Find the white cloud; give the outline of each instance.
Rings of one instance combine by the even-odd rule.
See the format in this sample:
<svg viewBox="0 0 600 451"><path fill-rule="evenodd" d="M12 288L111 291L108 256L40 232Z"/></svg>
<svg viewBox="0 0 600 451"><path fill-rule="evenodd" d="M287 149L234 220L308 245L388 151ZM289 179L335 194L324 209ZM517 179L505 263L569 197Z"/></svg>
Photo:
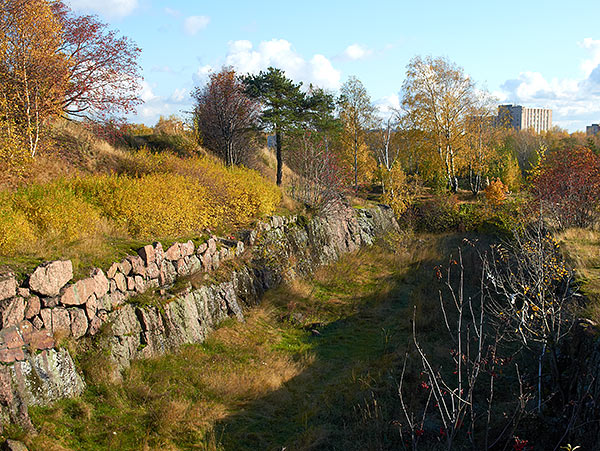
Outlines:
<svg viewBox="0 0 600 451"><path fill-rule="evenodd" d="M400 99L398 94L390 94L392 95L385 96L375 101L374 104L382 117L388 117L396 111L400 109Z"/></svg>
<svg viewBox="0 0 600 451"><path fill-rule="evenodd" d="M165 7L164 10L166 14L175 17L179 17L181 16L181 12L178 10L167 7Z"/></svg>
<svg viewBox="0 0 600 451"><path fill-rule="evenodd" d="M269 41L262 41L255 49L251 42L246 40L233 41L229 43L229 48L225 63L233 67L240 73L257 73L262 70L266 70L270 66L276 67L283 70L287 76L297 82L301 81L306 85L311 83L326 89L337 89L340 85L340 72L334 68L330 61L324 55L316 54L308 61L294 50L291 43L283 39L273 39Z"/></svg>
<svg viewBox="0 0 600 451"><path fill-rule="evenodd" d="M189 90L184 87L175 89L171 94L167 96L157 95L153 92L152 87L145 81L141 83L141 97L144 101L144 104L140 106L134 120L142 122L148 125L155 123L161 115L166 116L173 114L180 114L185 111L189 111L191 102Z"/></svg>
<svg viewBox="0 0 600 451"><path fill-rule="evenodd" d="M154 93L151 86L147 81L143 80L140 84L141 89L140 90L140 97L145 103L150 102L156 99L157 97Z"/></svg>
<svg viewBox="0 0 600 451"><path fill-rule="evenodd" d="M184 30L187 35L192 36L196 35L200 31L206 28L210 22L210 18L206 16L188 16L184 21Z"/></svg>
<svg viewBox="0 0 600 451"><path fill-rule="evenodd" d="M74 11L84 11L97 13L110 18L122 18L132 13L138 7L138 0L67 0Z"/></svg>
<svg viewBox="0 0 600 451"><path fill-rule="evenodd" d="M210 74L215 69L210 65L206 65L199 67L196 73L192 74L192 79L195 86L200 86L204 85L207 81Z"/></svg>
<svg viewBox="0 0 600 451"><path fill-rule="evenodd" d="M347 47L344 51L342 55L343 58L349 60L360 60L365 58L369 56L373 53L371 50L364 46L359 44L352 44Z"/></svg>
<svg viewBox="0 0 600 451"><path fill-rule="evenodd" d="M587 38L577 44L589 52L588 57L581 62L582 76L577 78L553 79L548 80L539 72L521 72L517 78L505 81L498 91L492 93L502 102L510 102L532 107L547 107L553 109L553 120L555 124L573 131L577 129L584 130L585 126L600 119L600 41Z"/></svg>

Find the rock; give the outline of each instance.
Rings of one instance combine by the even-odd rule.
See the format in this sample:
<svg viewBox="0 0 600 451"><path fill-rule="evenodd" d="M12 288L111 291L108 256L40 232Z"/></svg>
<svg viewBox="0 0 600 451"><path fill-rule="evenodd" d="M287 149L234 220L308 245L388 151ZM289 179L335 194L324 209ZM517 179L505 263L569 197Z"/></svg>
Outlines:
<svg viewBox="0 0 600 451"><path fill-rule="evenodd" d="M89 326L88 333L92 336L96 335L99 332L103 322L98 316L94 316L90 321Z"/></svg>
<svg viewBox="0 0 600 451"><path fill-rule="evenodd" d="M61 303L66 306L81 305L85 303L93 295L97 289L96 280L92 277L84 279L78 281L74 284L67 287L63 290L61 297Z"/></svg>
<svg viewBox="0 0 600 451"><path fill-rule="evenodd" d="M147 274L148 278L152 279L156 279L160 276L160 271L157 264L153 262L148 265L147 272Z"/></svg>
<svg viewBox="0 0 600 451"><path fill-rule="evenodd" d="M178 260L177 260L174 265L177 273L180 277L184 276L188 274L188 267L183 258L182 258Z"/></svg>
<svg viewBox="0 0 600 451"><path fill-rule="evenodd" d="M154 244L153 242L155 253L155 261L160 268L160 266L164 258L164 251L161 243L159 242L155 242Z"/></svg>
<svg viewBox="0 0 600 451"><path fill-rule="evenodd" d="M117 273L115 276L114 280L116 287L119 291L124 292L127 290L127 284L126 279L123 273Z"/></svg>
<svg viewBox="0 0 600 451"><path fill-rule="evenodd" d="M193 274L198 272L202 270L202 265L200 260L197 256L193 255L189 258L188 266L188 270L189 274Z"/></svg>
<svg viewBox="0 0 600 451"><path fill-rule="evenodd" d="M126 297L127 296L123 293L119 292L116 292L110 295L110 297L111 307L110 305L110 310L114 310L125 303ZM105 308L105 310L109 310L107 309Z"/></svg>
<svg viewBox="0 0 600 451"><path fill-rule="evenodd" d="M215 239L211 237L207 242L207 247L208 245L207 251L210 255L214 254L216 251L216 241Z"/></svg>
<svg viewBox="0 0 600 451"><path fill-rule="evenodd" d="M8 300L5 305L2 312L2 327L5 328L17 324L23 320L25 316L25 300L20 297L15 297Z"/></svg>
<svg viewBox="0 0 600 451"><path fill-rule="evenodd" d="M177 243L175 243L169 247L165 253L165 259L172 261L174 261L178 260L182 257L181 252L181 247L180 243L175 242Z"/></svg>
<svg viewBox="0 0 600 451"><path fill-rule="evenodd" d="M205 242L198 246L196 253L199 256L203 254L208 248L208 244Z"/></svg>
<svg viewBox="0 0 600 451"><path fill-rule="evenodd" d="M43 320L39 317L41 316L35 316L37 317L33 318L32 323L35 329L37 330L41 330L44 326Z"/></svg>
<svg viewBox="0 0 600 451"><path fill-rule="evenodd" d="M220 265L220 257L218 252L217 252L212 255L212 269L218 269Z"/></svg>
<svg viewBox="0 0 600 451"><path fill-rule="evenodd" d="M29 343L33 351L38 350L50 349L54 347L55 341L52 333L50 330L43 328L45 329L36 330L31 334L30 343Z"/></svg>
<svg viewBox="0 0 600 451"><path fill-rule="evenodd" d="M143 293L144 292L146 288L144 279L140 275L136 275L134 279L134 287L135 291L139 293Z"/></svg>
<svg viewBox="0 0 600 451"><path fill-rule="evenodd" d="M45 308L52 308L58 306L58 305L60 301L60 297L43 297L45 298L41 298L41 306Z"/></svg>
<svg viewBox="0 0 600 451"><path fill-rule="evenodd" d="M207 251L201 258L202 268L203 266L204 271L208 271L212 270L213 265L212 264L212 258L211 254Z"/></svg>
<svg viewBox="0 0 600 451"><path fill-rule="evenodd" d="M64 261L54 261L37 267L30 277L29 284L30 289L44 296L57 296L62 288L73 278L73 266L70 260Z"/></svg>
<svg viewBox="0 0 600 451"><path fill-rule="evenodd" d="M0 362L7 363L12 363L16 361L20 361L25 359L24 351L20 348L16 349L0 349Z"/></svg>
<svg viewBox="0 0 600 451"><path fill-rule="evenodd" d="M176 277L177 272L173 264L169 261L165 259L161 266L161 272L159 278L159 282L161 286L167 285L173 283Z"/></svg>
<svg viewBox="0 0 600 451"><path fill-rule="evenodd" d="M25 313L24 315L26 319L30 319L39 314L41 307L41 303L39 297L35 296L32 296L27 299L26 304Z"/></svg>
<svg viewBox="0 0 600 451"><path fill-rule="evenodd" d="M44 308L40 310L40 316L42 320L43 324L43 327L52 330L52 309Z"/></svg>
<svg viewBox="0 0 600 451"><path fill-rule="evenodd" d="M143 260L144 261L146 266L148 266L151 264L156 262L156 255L155 248L151 245L146 245L137 251L139 255Z"/></svg>
<svg viewBox="0 0 600 451"><path fill-rule="evenodd" d="M144 263L144 262L140 256L131 256L127 257L127 258L130 263L131 263L133 276L134 275L141 275L143 278L146 274L146 269Z"/></svg>
<svg viewBox="0 0 600 451"><path fill-rule="evenodd" d="M19 441L10 439L7 439L5 443L3 445L3 451L28 451L28 449L25 444Z"/></svg>
<svg viewBox="0 0 600 451"><path fill-rule="evenodd" d="M28 321L24 320L17 325L17 328L25 344L29 344L30 343L32 334L34 331L33 325Z"/></svg>
<svg viewBox="0 0 600 451"><path fill-rule="evenodd" d="M15 349L23 347L25 344L17 326L12 326L0 330L0 348Z"/></svg>
<svg viewBox="0 0 600 451"><path fill-rule="evenodd" d="M184 257L190 256L194 254L194 247L195 249L194 243L190 240L185 243L181 244L180 248L181 250L181 256Z"/></svg>
<svg viewBox="0 0 600 451"><path fill-rule="evenodd" d="M115 275L119 269L119 264L117 263L113 263L110 267L106 274L109 279L113 279L115 276Z"/></svg>
<svg viewBox="0 0 600 451"><path fill-rule="evenodd" d="M87 316L89 319L93 318L96 314L97 309L98 309L99 302L96 296L92 296L86 303L85 305L85 309ZM104 296L99 299L103 299L106 294Z"/></svg>
<svg viewBox="0 0 600 451"><path fill-rule="evenodd" d="M229 251L228 248L222 248L220 251L219 256L220 254L220 260L222 260L222 261L227 259L229 255Z"/></svg>
<svg viewBox="0 0 600 451"><path fill-rule="evenodd" d="M16 296L18 284L15 276L11 273L8 273L0 275L0 301L11 298Z"/></svg>
<svg viewBox="0 0 600 451"><path fill-rule="evenodd" d="M28 298L31 294L30 290L28 288L18 287L17 290L17 296L23 297L24 298Z"/></svg>
<svg viewBox="0 0 600 451"><path fill-rule="evenodd" d="M132 266L129 260L127 259L125 259L119 263L119 268L123 275L128 276L132 269Z"/></svg>
<svg viewBox="0 0 600 451"><path fill-rule="evenodd" d="M129 291L133 291L135 288L135 277L133 276L128 276L127 279L127 290Z"/></svg>
<svg viewBox="0 0 600 451"><path fill-rule="evenodd" d="M69 313L65 308L58 307L51 310L52 322L52 333L55 335L64 335L68 336L71 332L71 321Z"/></svg>
<svg viewBox="0 0 600 451"><path fill-rule="evenodd" d="M102 297L109 292L110 286L109 280L105 275L101 269L96 268L91 272L91 276L95 283L94 293L97 299Z"/></svg>
<svg viewBox="0 0 600 451"><path fill-rule="evenodd" d="M70 315L71 327L71 333L76 340L86 334L88 327L88 323L86 315L83 309L77 308L68 309Z"/></svg>

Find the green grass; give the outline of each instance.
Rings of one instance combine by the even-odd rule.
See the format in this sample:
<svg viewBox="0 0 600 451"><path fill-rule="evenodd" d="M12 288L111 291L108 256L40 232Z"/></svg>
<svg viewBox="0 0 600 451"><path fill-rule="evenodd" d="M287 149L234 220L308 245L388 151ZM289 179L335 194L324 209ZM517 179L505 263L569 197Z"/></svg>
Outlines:
<svg viewBox="0 0 600 451"><path fill-rule="evenodd" d="M40 434L25 438L30 450L177 449L237 450L300 449L389 449L399 445L397 432L391 421L398 418L396 391L397 374L410 332L411 305L418 304L420 326L433 328L436 320L431 300L436 303L433 268L450 247L459 243L453 237L431 236L424 240L408 237L405 242L394 242L394 249L384 244L344 257L337 263L318 271L311 280L297 281L269 292L260 306L248 312L245 324L227 320L202 344L185 346L176 352L159 358L134 362L120 383L92 374L85 393L77 399L61 401L50 407L31 409L32 418ZM93 372L100 364L89 365L84 354L77 358L83 368Z"/></svg>

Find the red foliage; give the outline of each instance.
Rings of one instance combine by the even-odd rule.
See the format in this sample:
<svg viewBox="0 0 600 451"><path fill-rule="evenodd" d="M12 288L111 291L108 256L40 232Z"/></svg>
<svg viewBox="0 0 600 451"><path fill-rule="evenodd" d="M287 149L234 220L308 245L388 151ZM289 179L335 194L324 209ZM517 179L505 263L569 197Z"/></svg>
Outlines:
<svg viewBox="0 0 600 451"><path fill-rule="evenodd" d="M533 193L545 211L555 219L559 227L567 227L571 226L586 227L591 225L597 220L600 195L600 158L586 147L577 147L569 149L562 149L549 153L541 164L539 172L533 180Z"/></svg>
<svg viewBox="0 0 600 451"><path fill-rule="evenodd" d="M260 106L258 102L247 95L245 91L245 85L236 75L232 68L224 68L218 73L211 74L209 82L205 86L196 88L192 94L196 102L194 113L195 125L200 133L203 145L223 159L227 165L244 163L247 158L248 151L252 148L251 140L260 116Z"/></svg>
<svg viewBox="0 0 600 451"><path fill-rule="evenodd" d="M70 63L68 87L62 109L71 116L101 119L113 114L130 112L142 102L139 96L141 75L137 59L141 51L129 38L119 36L105 24L99 21L96 16L85 15L81 16L75 14L61 0L54 3L55 12L63 27L63 43L60 51L66 55Z"/></svg>

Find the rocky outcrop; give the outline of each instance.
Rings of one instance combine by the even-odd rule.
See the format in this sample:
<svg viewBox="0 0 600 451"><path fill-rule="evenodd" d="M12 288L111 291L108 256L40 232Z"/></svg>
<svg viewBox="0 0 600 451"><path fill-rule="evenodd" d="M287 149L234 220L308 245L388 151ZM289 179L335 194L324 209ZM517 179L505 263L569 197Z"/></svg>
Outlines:
<svg viewBox="0 0 600 451"><path fill-rule="evenodd" d="M64 261L47 263L37 268L20 287L11 273L0 278L0 295L2 328L0 332L0 359L5 365L0 368L0 384L5 381L5 389L0 391L0 414L4 420L17 421L27 426L23 411L28 405L45 404L59 398L80 394L85 386L67 351L55 348L55 337L79 339L86 336L94 337L104 326L116 376L134 360L159 355L184 344L202 342L220 321L231 316L243 322L245 309L256 304L266 290L288 279L309 274L318 266L332 262L344 253L354 251L362 245L370 245L378 234L398 228L390 208L383 206L359 211L338 203L324 215L310 220L294 217L274 217L243 234L243 241L212 237L197 246L191 241L172 244L165 250L160 242L144 246L137 253L112 264L106 271L94 269L87 278L71 283L73 265ZM200 275L215 270L224 261L241 255L249 245L249 252L222 281L209 283ZM136 296L154 290L155 305L141 305L135 301ZM176 295L167 289L178 279Z"/></svg>

